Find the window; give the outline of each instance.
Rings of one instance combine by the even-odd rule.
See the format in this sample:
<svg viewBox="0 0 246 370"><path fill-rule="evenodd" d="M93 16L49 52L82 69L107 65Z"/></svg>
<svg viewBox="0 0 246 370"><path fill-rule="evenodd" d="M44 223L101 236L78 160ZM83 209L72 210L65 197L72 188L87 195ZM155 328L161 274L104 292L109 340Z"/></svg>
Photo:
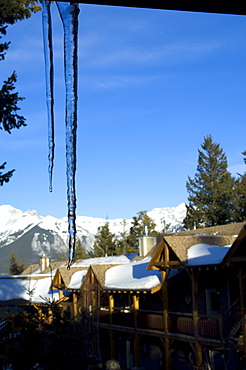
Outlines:
<svg viewBox="0 0 246 370"><path fill-rule="evenodd" d="M20 312L20 311L19 307L14 307L14 314L19 314Z"/></svg>
<svg viewBox="0 0 246 370"><path fill-rule="evenodd" d="M5 313L6 315L10 314L10 307L5 307Z"/></svg>
<svg viewBox="0 0 246 370"><path fill-rule="evenodd" d="M207 315L211 316L216 315L218 314L219 308L219 292L215 289L207 289L206 292L206 305Z"/></svg>

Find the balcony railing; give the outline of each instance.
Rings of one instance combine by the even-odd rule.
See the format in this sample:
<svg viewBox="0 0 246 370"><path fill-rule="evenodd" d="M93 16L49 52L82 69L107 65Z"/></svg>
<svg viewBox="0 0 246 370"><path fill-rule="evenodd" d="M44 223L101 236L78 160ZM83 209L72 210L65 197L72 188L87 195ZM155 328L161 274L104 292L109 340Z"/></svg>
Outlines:
<svg viewBox="0 0 246 370"><path fill-rule="evenodd" d="M125 310L125 312L121 312L120 310L114 310L110 315L109 311L104 310L99 312L99 323L108 324L119 326L143 329L151 330L155 330L159 331L164 332L164 326L163 317L161 312L156 313L139 310L134 315L134 312ZM192 316L188 317L183 315L182 317L180 313L178 314L171 314L169 317L169 333L177 333L189 335L194 335L194 324ZM200 319L198 322L198 334L203 337L210 338L214 338L219 339L220 334L219 325L219 321L217 320Z"/></svg>
<svg viewBox="0 0 246 370"><path fill-rule="evenodd" d="M173 333L177 333L194 336L195 334L194 321L191 313L185 316L181 316L181 314L175 313L170 316L171 325L169 331ZM220 326L218 318L217 319L211 318L207 316L203 316L203 317L198 319L197 324L197 328L198 336L201 337L211 339L220 339Z"/></svg>
<svg viewBox="0 0 246 370"><path fill-rule="evenodd" d="M115 326L128 327L134 329L142 329L158 331L164 333L164 323L162 311L156 311L148 312L150 311L139 310L134 313L131 309L125 309L115 308L111 314L108 309L99 310L97 319L99 324L106 324ZM232 335L233 328L240 325L240 316L236 307L230 310L225 315L215 316L208 316L204 315L200 316L197 322L197 332L198 336L203 338L220 340L224 341L228 339L228 337ZM192 313L169 312L168 317L168 332L174 334L181 334L193 336L195 335L194 324Z"/></svg>

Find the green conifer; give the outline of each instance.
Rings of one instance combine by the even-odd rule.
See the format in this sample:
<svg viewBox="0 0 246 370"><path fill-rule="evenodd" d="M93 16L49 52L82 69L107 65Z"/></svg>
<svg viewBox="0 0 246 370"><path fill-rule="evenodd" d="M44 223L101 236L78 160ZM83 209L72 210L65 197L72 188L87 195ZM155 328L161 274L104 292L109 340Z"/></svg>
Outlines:
<svg viewBox="0 0 246 370"><path fill-rule="evenodd" d="M145 233L145 229L147 226L147 231L148 235L156 235L157 233L156 229L156 225L154 221L151 217L148 216L147 211L142 211L138 212L138 217L133 216L132 222L132 226L131 226L129 235L127 241L130 246L136 251L138 250L139 245L138 238L144 235Z"/></svg>
<svg viewBox="0 0 246 370"><path fill-rule="evenodd" d="M238 198L238 206L237 213L238 217L237 220L238 222L243 221L246 219L246 170L243 175L239 174L239 177L237 181L237 189L236 187ZM242 153L244 157L243 159L246 165L246 151L242 152Z"/></svg>
<svg viewBox="0 0 246 370"><path fill-rule="evenodd" d="M20 109L17 103L25 98L20 97L18 93L14 91L15 89L14 83L17 81L17 75L15 71L3 83L2 88L0 88L0 129L10 133L13 128L19 128L23 126L26 126L24 117L16 113ZM37 0L0 0L0 39L6 35L8 25L12 25L19 21L30 17L32 13L35 13L41 9L41 5L36 5L40 2ZM14 170L9 171L4 173L0 171L0 186L9 181L13 174ZM0 61L4 60L6 52L9 48L10 42L0 42ZM6 161L0 167L1 170L5 169Z"/></svg>
<svg viewBox="0 0 246 370"><path fill-rule="evenodd" d="M111 233L109 229L109 223L107 220L104 225L98 228L97 234L95 236L95 240L93 248L93 253L94 257L105 257L113 255L115 255L115 245L114 238L115 234Z"/></svg>
<svg viewBox="0 0 246 370"><path fill-rule="evenodd" d="M222 149L218 143L214 143L211 135L209 135L204 138L204 142L201 146L202 150L198 150L199 155L197 169L194 179L188 178L186 185L189 196L188 197L187 213L184 222L184 227L187 229L191 229L199 227L212 226L230 223L236 221L236 211L238 204L236 190L236 181L227 169L228 165L226 156Z"/></svg>
<svg viewBox="0 0 246 370"><path fill-rule="evenodd" d="M81 239L79 239L76 241L75 248L75 261L85 259L89 258L88 257L88 255L84 247L83 246Z"/></svg>
<svg viewBox="0 0 246 370"><path fill-rule="evenodd" d="M123 228L121 232L119 232L120 238L117 238L115 241L115 251L117 255L122 255L132 253L136 252L135 251L135 250L129 243L129 233L127 225L127 221L124 219L121 223L121 224Z"/></svg>
<svg viewBox="0 0 246 370"><path fill-rule="evenodd" d="M22 273L26 267L25 268L25 264L19 261L19 257L13 252L11 252L10 263L9 271L11 275L18 275Z"/></svg>

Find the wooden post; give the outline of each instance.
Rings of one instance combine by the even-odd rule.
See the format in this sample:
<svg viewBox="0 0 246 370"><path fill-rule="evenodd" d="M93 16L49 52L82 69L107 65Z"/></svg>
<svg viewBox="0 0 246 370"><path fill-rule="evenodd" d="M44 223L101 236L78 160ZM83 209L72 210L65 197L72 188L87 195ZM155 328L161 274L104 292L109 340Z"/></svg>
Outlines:
<svg viewBox="0 0 246 370"><path fill-rule="evenodd" d="M244 276L241 265L239 268L239 275L238 273L239 281L239 286L240 298L240 302L241 308L240 306L241 312L242 331L243 337L243 347L244 355L245 367L246 365L246 326L245 307L244 288L245 288L244 277Z"/></svg>
<svg viewBox="0 0 246 370"><path fill-rule="evenodd" d="M47 315L48 313L48 319L47 317L48 323L49 324L51 324L53 321L53 313L51 308L49 306L48 310Z"/></svg>
<svg viewBox="0 0 246 370"><path fill-rule="evenodd" d="M73 326L73 331L75 335L76 333L76 324L78 319L77 314L78 316L77 301L77 297L76 293L73 293L72 296L73 301L72 302L72 310Z"/></svg>
<svg viewBox="0 0 246 370"><path fill-rule="evenodd" d="M73 316L74 322L77 322L78 311L77 304L77 297L76 293L73 293Z"/></svg>
<svg viewBox="0 0 246 370"><path fill-rule="evenodd" d="M166 263L169 261L169 250L167 245L165 241L164 246L164 259Z"/></svg>
<svg viewBox="0 0 246 370"><path fill-rule="evenodd" d="M114 297L111 293L111 295L109 295L109 308L110 322L110 326L112 326L112 316L114 308Z"/></svg>
<svg viewBox="0 0 246 370"><path fill-rule="evenodd" d="M197 281L194 270L193 269L191 273L192 283L192 299L193 319L194 328L195 346L195 350L196 364L197 368L201 368L202 364L202 348L198 341L198 335L199 337L198 328L199 313L198 308L198 286Z"/></svg>
<svg viewBox="0 0 246 370"><path fill-rule="evenodd" d="M135 331L134 340L134 345L135 361L135 365L136 367L140 367L140 348L139 344L140 340L138 333L136 333L136 329L138 328L138 324L137 319L139 307L139 297L138 297L135 295L133 295L133 301L134 319L134 327Z"/></svg>
<svg viewBox="0 0 246 370"><path fill-rule="evenodd" d="M95 294L95 277L93 271L91 271L91 306L93 322L94 322L95 318L95 308L96 304L95 297L96 299Z"/></svg>
<svg viewBox="0 0 246 370"><path fill-rule="evenodd" d="M133 304L134 312L137 312L139 309L139 297L138 297L135 295L133 295Z"/></svg>
<svg viewBox="0 0 246 370"><path fill-rule="evenodd" d="M167 281L167 273L166 271L162 271L162 289L163 309L163 325L164 333L165 353L165 367L163 367L167 370L171 370L171 360L170 345L170 341L168 335L169 330L168 325L168 300Z"/></svg>
<svg viewBox="0 0 246 370"><path fill-rule="evenodd" d="M63 296L63 291L60 287L61 283L61 276L59 272L58 276L58 280L59 292L59 298L60 300Z"/></svg>
<svg viewBox="0 0 246 370"><path fill-rule="evenodd" d="M114 297L111 293L111 295L109 295L109 306L110 324L110 343L111 355L111 359L115 359L115 347L114 332L112 328L113 323L113 319L114 303Z"/></svg>

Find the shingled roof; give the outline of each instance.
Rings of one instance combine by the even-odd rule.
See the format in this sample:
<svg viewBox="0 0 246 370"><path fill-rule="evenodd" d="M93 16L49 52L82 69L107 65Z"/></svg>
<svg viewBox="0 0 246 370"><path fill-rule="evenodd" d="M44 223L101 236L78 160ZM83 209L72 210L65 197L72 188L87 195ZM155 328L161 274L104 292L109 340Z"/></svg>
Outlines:
<svg viewBox="0 0 246 370"><path fill-rule="evenodd" d="M214 256L218 257L218 252L222 259L225 252L226 254L226 250L220 251L215 247L226 247L234 245L241 231L245 227L246 223L244 222L231 224L204 228L180 232L173 234L166 234L158 237L159 244L148 266L148 270L165 268L180 268L185 265L202 264L218 264L221 260L217 258L211 258ZM194 246L192 253L192 260L188 253L189 249ZM168 254L166 248L170 249ZM203 254L204 252L204 258L202 258Z"/></svg>
<svg viewBox="0 0 246 370"><path fill-rule="evenodd" d="M28 275L38 273L43 274L50 273L52 269L53 270L54 270L59 267L67 263L64 261L58 261L56 262L50 262L49 265L44 271L40 272L40 264L32 264L27 267L21 274L22 275Z"/></svg>
<svg viewBox="0 0 246 370"><path fill-rule="evenodd" d="M118 264L107 264L103 265L91 265L91 267L98 281L98 282L102 288L105 286L105 274L107 270L115 266L118 266Z"/></svg>
<svg viewBox="0 0 246 370"><path fill-rule="evenodd" d="M245 224L245 222L241 222L237 223L223 225L219 225L210 227L206 227L192 230L188 230L175 233L174 235L226 235L233 236L238 235L241 230Z"/></svg>
<svg viewBox="0 0 246 370"><path fill-rule="evenodd" d="M88 268L89 267L75 267L71 266L70 270L67 269L67 267L61 267L59 268L59 272L64 283L66 289L69 289L69 285L73 274L77 272L77 271L86 270L87 272Z"/></svg>
<svg viewBox="0 0 246 370"><path fill-rule="evenodd" d="M191 246L199 244L205 244L218 246L222 247L228 245L232 245L236 238L236 236L232 236L210 235L206 235L184 236L179 236L164 236L164 240L177 256L181 262L185 263L188 258L188 250Z"/></svg>

